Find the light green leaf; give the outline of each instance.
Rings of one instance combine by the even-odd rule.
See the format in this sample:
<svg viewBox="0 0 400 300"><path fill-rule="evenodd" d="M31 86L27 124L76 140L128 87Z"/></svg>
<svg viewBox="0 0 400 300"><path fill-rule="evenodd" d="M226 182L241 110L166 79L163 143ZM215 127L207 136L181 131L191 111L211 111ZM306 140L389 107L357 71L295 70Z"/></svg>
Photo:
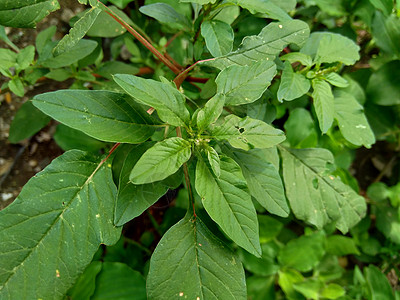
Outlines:
<svg viewBox="0 0 400 300"><path fill-rule="evenodd" d="M283 21L291 19L289 15L278 5L274 3L276 1L250 0L230 0L235 4L240 6L248 10L253 14L260 13L264 14L266 18L275 19Z"/></svg>
<svg viewBox="0 0 400 300"><path fill-rule="evenodd" d="M299 300L303 300L304 298L303 296L294 289L294 284L302 282L305 280L301 273L297 271L294 269L289 268L284 270L280 270L278 274L279 274L278 282L281 288L284 292L288 299Z"/></svg>
<svg viewBox="0 0 400 300"><path fill-rule="evenodd" d="M68 51L76 45L78 41L82 39L93 24L101 11L101 9L97 8L91 8L90 10L86 11L84 15L74 24L73 28L70 29L69 33L64 36L53 50L54 57L63 53Z"/></svg>
<svg viewBox="0 0 400 300"><path fill-rule="evenodd" d="M309 111L303 108L297 108L289 112L289 116L287 120L284 125L286 132L286 136L292 148L307 148L316 147L318 140L318 135L315 126L314 122Z"/></svg>
<svg viewBox="0 0 400 300"><path fill-rule="evenodd" d="M348 87L349 85L348 81L342 77L338 74L334 72L330 73L327 73L329 74L323 76L323 79L330 83L331 85L342 88Z"/></svg>
<svg viewBox="0 0 400 300"><path fill-rule="evenodd" d="M261 205L271 213L283 217L287 217L290 211L284 192L282 181L278 171L267 159L268 155L265 149L252 149L248 151L245 151L238 149L232 151L228 150L228 154L238 163L242 170L244 177L246 180L251 194Z"/></svg>
<svg viewBox="0 0 400 300"><path fill-rule="evenodd" d="M332 125L334 116L334 98L331 87L328 83L322 80L318 79L314 79L312 82L313 91L312 96L314 101L313 103L317 117L319 122L319 126L323 134L329 130Z"/></svg>
<svg viewBox="0 0 400 300"><path fill-rule="evenodd" d="M280 59L284 61L288 61L292 64L296 62L300 62L303 65L309 67L311 67L313 64L311 56L308 55L300 52L292 52L288 53L279 57Z"/></svg>
<svg viewBox="0 0 400 300"><path fill-rule="evenodd" d="M127 265L119 262L103 262L101 271L96 278L96 289L90 299L93 300L109 299L128 300L134 299L137 300L146 300L146 283L144 278L139 272L132 269Z"/></svg>
<svg viewBox="0 0 400 300"><path fill-rule="evenodd" d="M188 161L191 155L191 144L187 141L178 137L173 137L158 143L146 151L133 168L129 178L134 184L141 184L150 183L164 179L173 174L187 161Z"/></svg>
<svg viewBox="0 0 400 300"><path fill-rule="evenodd" d="M143 154L147 150L151 144L149 143L145 143L140 145L130 146L130 151L126 157L120 174L119 187L116 205L115 216L114 221L117 226L121 226L127 222L142 214L145 210L155 203L159 198L167 192L168 188L166 185L161 182L139 185L132 184L129 179L132 169Z"/></svg>
<svg viewBox="0 0 400 300"><path fill-rule="evenodd" d="M87 36L94 37L116 37L121 35L126 32L126 29L121 25L112 17L105 11L101 11L98 15L90 28L87 32ZM125 13L114 6L109 6L108 9L112 11L112 13L118 16L129 25L133 25L132 19L125 14ZM96 0L89 0L92 1L98 1Z"/></svg>
<svg viewBox="0 0 400 300"><path fill-rule="evenodd" d="M27 101L20 107L11 123L9 134L9 141L12 143L16 143L22 140L30 137L48 124L51 118L44 114L34 106L31 101Z"/></svg>
<svg viewBox="0 0 400 300"><path fill-rule="evenodd" d="M398 42L400 38L400 19L394 15L384 16L381 12L377 11L376 12L373 19L372 26L372 33L377 45L385 52L389 54L396 55L399 59L400 55L400 46Z"/></svg>
<svg viewBox="0 0 400 300"><path fill-rule="evenodd" d="M307 280L302 282L296 283L293 285L294 290L295 290L302 294L307 299L318 299L319 297L319 290L322 288L323 284L322 282L316 279L309 279Z"/></svg>
<svg viewBox="0 0 400 300"><path fill-rule="evenodd" d="M225 245L220 242L206 227L199 217L192 219L186 217L167 231L160 241L151 258L149 272L147 280L148 299L197 299L246 300L245 276L243 268L239 258Z"/></svg>
<svg viewBox="0 0 400 300"><path fill-rule="evenodd" d="M393 0L369 0L370 3L377 9L382 11L386 16L390 15L393 9Z"/></svg>
<svg viewBox="0 0 400 300"><path fill-rule="evenodd" d="M24 90L24 86L22 80L18 77L14 77L13 79L8 82L8 86L11 91L12 92L16 95L20 97L23 97L25 92Z"/></svg>
<svg viewBox="0 0 400 300"><path fill-rule="evenodd" d="M234 242L249 252L259 257L261 256L261 250L259 240L259 236L258 223L255 209L248 191L246 182L242 174L240 167L231 159L227 157L221 157L220 162L221 174L219 178L216 178L203 160L199 158L196 168L195 189L202 199L203 205L209 215Z"/></svg>
<svg viewBox="0 0 400 300"><path fill-rule="evenodd" d="M221 21L211 20L207 20L201 24L201 33L205 40L208 49L213 57L218 57L227 54L232 51L233 45L234 35L233 30L230 25L226 23Z"/></svg>
<svg viewBox="0 0 400 300"><path fill-rule="evenodd" d="M372 264L365 268L364 267L364 272L367 285L369 292L369 299L374 300L394 300L393 290L386 276L382 272L382 271Z"/></svg>
<svg viewBox="0 0 400 300"><path fill-rule="evenodd" d="M225 101L225 96L221 94L217 94L212 98L210 99L198 113L197 116L197 126L199 130L201 130L205 129L210 125L216 122L218 118L222 112Z"/></svg>
<svg viewBox="0 0 400 300"><path fill-rule="evenodd" d="M165 3L154 3L149 5L141 6L139 9L140 12L155 19L161 23L176 28L182 29L189 30L191 27L190 23L187 18L179 13L171 6Z"/></svg>
<svg viewBox="0 0 400 300"><path fill-rule="evenodd" d="M332 235L327 238L326 247L326 251L331 254L338 256L344 256L353 254L358 255L360 255L360 252L357 247L353 238L348 237L340 235Z"/></svg>
<svg viewBox="0 0 400 300"><path fill-rule="evenodd" d="M300 97L308 92L311 86L310 81L302 74L294 72L290 63L286 61L284 69L282 73L281 80L277 95L279 101L285 100L290 101L296 99Z"/></svg>
<svg viewBox="0 0 400 300"><path fill-rule="evenodd" d="M313 59L314 63L331 63L340 62L346 65L351 65L355 63L360 57L358 52L360 48L357 44L348 38L339 34L328 32L313 32L310 36L303 47L301 48L300 52L310 55Z"/></svg>
<svg viewBox="0 0 400 300"><path fill-rule="evenodd" d="M370 148L375 142L375 136L367 120L363 110L363 106L350 94L337 88L334 92L335 104L335 118L337 121L341 132L345 139L355 145L360 146L364 145L365 147Z"/></svg>
<svg viewBox="0 0 400 300"><path fill-rule="evenodd" d="M219 178L221 173L220 166L220 159L218 154L215 149L211 147L207 147L205 150L207 154L207 158L213 172L216 177Z"/></svg>
<svg viewBox="0 0 400 300"><path fill-rule="evenodd" d="M250 36L245 37L237 50L226 55L206 61L203 64L212 66L222 70L231 65L248 65L254 62L262 60L268 60L273 61L278 54L289 44L296 44L301 46L309 36L309 27L305 22L298 20L290 20L277 23L271 23L264 27L258 35Z"/></svg>
<svg viewBox="0 0 400 300"><path fill-rule="evenodd" d="M337 227L341 232L345 233L362 219L366 212L366 206L364 198L358 195L348 186L342 183L340 179L328 174L327 164L333 164L334 160L332 155L328 150L322 149L291 149L279 147L282 158L283 165L283 174L286 191L286 195L289 201L292 211L297 218L315 226L320 229L325 225L335 221Z"/></svg>
<svg viewBox="0 0 400 300"><path fill-rule="evenodd" d="M27 298L42 299L62 299L68 290L92 259L100 244L112 245L119 239L121 230L113 225L114 200L117 192L112 178L111 169L106 163L98 169L99 159L92 157L81 151L74 150L65 153L56 159L41 172L34 176L24 187L17 199L9 206L0 212L0 299L23 299Z"/></svg>
<svg viewBox="0 0 400 300"><path fill-rule="evenodd" d="M288 242L278 255L278 259L281 265L285 267L290 267L300 271L301 272L306 272L312 270L313 267L317 266L320 261L325 253L324 245L325 241L325 236L323 232L317 232L310 235L304 235L292 240Z"/></svg>
<svg viewBox="0 0 400 300"><path fill-rule="evenodd" d="M35 52L35 48L33 45L29 45L20 51L17 56L17 70L24 70L30 66L34 60Z"/></svg>
<svg viewBox="0 0 400 300"><path fill-rule="evenodd" d="M225 118L224 123L214 127L212 131L212 136L218 140L227 140L233 147L248 150L252 148L269 148L280 143L286 139L283 132L262 121L246 117L242 119L235 115L231 114Z"/></svg>
<svg viewBox="0 0 400 300"><path fill-rule="evenodd" d="M0 2L0 25L9 27L24 28L34 28L37 23L53 11L58 10L60 6L57 0L43 0L39 1L33 0L6 0Z"/></svg>
<svg viewBox="0 0 400 300"><path fill-rule="evenodd" d="M217 88L217 92L225 95L226 98L225 105L236 105L247 104L255 101L260 98L271 83L272 80L276 74L276 66L274 62L270 61L261 61L252 63L247 66L232 65L220 72L216 79Z"/></svg>
<svg viewBox="0 0 400 300"><path fill-rule="evenodd" d="M104 141L113 142L140 143L148 139L154 133L154 126L152 120L145 111L128 96L123 94L106 91L64 90L47 93L35 96L32 101L35 106L58 121L68 126L81 131L94 138Z"/></svg>
<svg viewBox="0 0 400 300"><path fill-rule="evenodd" d="M189 124L190 116L189 112L185 106L185 98L179 91L168 84L148 79L141 78L136 76L124 74L119 74L114 76L115 82L119 85L138 102L155 108L161 120L175 126L185 126L185 124Z"/></svg>
<svg viewBox="0 0 400 300"><path fill-rule="evenodd" d="M321 295L323 298L332 299L337 299L345 295L346 292L343 287L339 285L334 283L330 283L322 290Z"/></svg>

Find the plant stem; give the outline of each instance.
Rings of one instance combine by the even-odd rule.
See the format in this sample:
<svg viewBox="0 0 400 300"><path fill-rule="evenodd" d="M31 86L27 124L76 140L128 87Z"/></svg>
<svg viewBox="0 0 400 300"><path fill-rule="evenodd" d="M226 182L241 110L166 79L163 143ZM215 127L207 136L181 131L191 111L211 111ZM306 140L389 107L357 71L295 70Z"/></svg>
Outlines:
<svg viewBox="0 0 400 300"><path fill-rule="evenodd" d="M196 62L178 74L178 76L173 80L177 87L178 88L180 87L183 82L187 77L189 72L199 63L203 62L210 61L214 60L216 58L210 58L212 59L201 60ZM192 79L194 78L192 77L191 77Z"/></svg>

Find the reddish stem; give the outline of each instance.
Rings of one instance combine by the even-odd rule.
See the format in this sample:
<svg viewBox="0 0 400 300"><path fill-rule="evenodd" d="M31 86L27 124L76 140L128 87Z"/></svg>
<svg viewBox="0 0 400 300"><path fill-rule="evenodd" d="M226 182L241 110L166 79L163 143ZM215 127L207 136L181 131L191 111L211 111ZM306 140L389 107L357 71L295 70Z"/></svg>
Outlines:
<svg viewBox="0 0 400 300"><path fill-rule="evenodd" d="M201 60L196 62L184 70L180 73L176 77L174 80L175 85L176 83L177 88L179 88L183 82L187 77L189 72L199 63L203 62L210 61L214 60L216 58L212 58L212 59Z"/></svg>

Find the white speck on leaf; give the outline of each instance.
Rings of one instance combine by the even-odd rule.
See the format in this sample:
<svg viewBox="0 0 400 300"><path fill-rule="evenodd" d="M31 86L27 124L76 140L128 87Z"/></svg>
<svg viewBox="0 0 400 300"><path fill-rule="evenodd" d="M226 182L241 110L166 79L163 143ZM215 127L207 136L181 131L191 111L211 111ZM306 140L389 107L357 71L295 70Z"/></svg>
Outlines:
<svg viewBox="0 0 400 300"><path fill-rule="evenodd" d="M283 27L280 23L278 26L279 28L283 28Z"/></svg>
<svg viewBox="0 0 400 300"><path fill-rule="evenodd" d="M96 218L100 218L100 214L96 214Z"/></svg>
<svg viewBox="0 0 400 300"><path fill-rule="evenodd" d="M185 294L182 292L180 292L179 295L181 297Z"/></svg>
<svg viewBox="0 0 400 300"><path fill-rule="evenodd" d="M60 273L58 269L56 269L56 277L59 278L60 277Z"/></svg>
<svg viewBox="0 0 400 300"><path fill-rule="evenodd" d="M366 129L366 126L365 126L361 124L360 124L355 127L358 129Z"/></svg>

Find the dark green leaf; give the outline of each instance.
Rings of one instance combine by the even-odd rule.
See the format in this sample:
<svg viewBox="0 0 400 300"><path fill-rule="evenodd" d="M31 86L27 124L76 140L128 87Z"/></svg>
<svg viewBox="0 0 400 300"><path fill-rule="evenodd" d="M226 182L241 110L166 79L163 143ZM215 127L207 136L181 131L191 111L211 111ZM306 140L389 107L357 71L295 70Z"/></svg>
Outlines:
<svg viewBox="0 0 400 300"><path fill-rule="evenodd" d="M21 50L20 51L17 56L17 67L16 69L20 71L20 70L24 70L30 66L34 60L35 52L35 48L33 45L29 45Z"/></svg>
<svg viewBox="0 0 400 300"><path fill-rule="evenodd" d="M374 265L370 265L364 269L365 278L367 283L367 285L369 292L369 299L374 300L393 300L395 299L392 288L388 280L384 274Z"/></svg>
<svg viewBox="0 0 400 300"><path fill-rule="evenodd" d="M143 110L127 95L106 91L65 90L59 90L59 91L47 93L36 96L32 101L35 106L58 121L68 126L81 131L94 138L105 141L112 142L139 143L148 139L154 133L154 126L148 114Z"/></svg>
<svg viewBox="0 0 400 300"><path fill-rule="evenodd" d="M90 262L100 243L111 245L119 239L120 230L113 225L114 201L117 191L112 179L111 169L106 163L97 170L100 160L92 157L81 151L74 150L65 153L56 159L47 167L31 179L24 187L17 199L9 206L0 212L0 298L7 299L23 299L27 297L38 299L61 299Z"/></svg>
<svg viewBox="0 0 400 300"><path fill-rule="evenodd" d="M247 185L240 168L232 159L225 157L221 157L220 162L221 174L219 178L216 178L203 160L199 158L196 168L196 174L195 185L197 193L201 196L203 205L209 215L235 243L242 247L249 252L259 257L261 254L258 231L258 223L255 209L248 191Z"/></svg>
<svg viewBox="0 0 400 300"><path fill-rule="evenodd" d="M106 62L100 66L96 73L106 78L111 80L113 79L113 75L118 74L131 74L133 75L139 73L139 68L130 64L128 64L118 61L108 61Z"/></svg>
<svg viewBox="0 0 400 300"><path fill-rule="evenodd" d="M220 166L220 159L218 154L215 149L211 147L208 147L204 150L206 150L208 162L210 165L213 172L215 176L219 178L221 173Z"/></svg>
<svg viewBox="0 0 400 300"><path fill-rule="evenodd" d="M393 0L369 0L370 3L377 9L381 10L386 16L390 15L393 9Z"/></svg>
<svg viewBox="0 0 400 300"><path fill-rule="evenodd" d="M339 256L344 256L353 254L357 255L361 255L355 243L354 239L353 239L349 237L338 235L332 235L327 238L326 249L327 252L334 255Z"/></svg>
<svg viewBox="0 0 400 300"><path fill-rule="evenodd" d="M233 45L234 35L233 30L230 25L224 22L220 21L210 20L206 20L208 21L203 22L201 26L201 33L205 40L208 49L213 57L218 57L227 54L232 51Z"/></svg>
<svg viewBox="0 0 400 300"><path fill-rule="evenodd" d="M91 37L116 37L122 35L127 30L112 18L106 11L101 11L98 15L94 22L90 28L87 32L87 35ZM107 7L112 11L112 13L120 17L124 21L130 25L133 24L132 20L123 12L114 6Z"/></svg>
<svg viewBox="0 0 400 300"><path fill-rule="evenodd" d="M334 98L331 87L328 83L322 80L318 79L314 79L312 82L313 91L312 95L314 102L313 102L316 114L319 122L319 126L322 132L322 133L326 133L330 128L333 122L334 114Z"/></svg>
<svg viewBox="0 0 400 300"><path fill-rule="evenodd" d="M149 272L147 280L148 299L197 299L199 299L246 300L245 274L239 258L213 235L199 218L193 219L186 217L174 226L163 236L151 258Z"/></svg>
<svg viewBox="0 0 400 300"><path fill-rule="evenodd" d="M78 279L71 290L67 293L72 300L90 300L95 290L96 286L96 277L102 268L102 262L94 261L88 266Z"/></svg>
<svg viewBox="0 0 400 300"><path fill-rule="evenodd" d="M392 207L388 206L378 206L377 209L376 221L376 225L379 231L383 233L385 237L397 244L400 244L400 221L398 210Z"/></svg>
<svg viewBox="0 0 400 300"><path fill-rule="evenodd" d="M284 69L282 73L281 80L277 95L279 101L285 100L290 101L296 99L300 97L308 92L311 86L310 81L302 74L294 72L290 63L286 61Z"/></svg>
<svg viewBox="0 0 400 300"><path fill-rule="evenodd" d="M318 139L317 132L315 128L314 122L309 111L303 108L296 108L290 112L290 114L287 120L284 125L286 132L286 136L292 148L303 148L314 147L317 145Z"/></svg>
<svg viewBox="0 0 400 300"><path fill-rule="evenodd" d="M389 17L384 16L381 12L377 11L373 19L372 26L372 33L375 40L377 44L384 52L400 57L400 46L398 42L400 38L400 22L399 18L394 15L390 15Z"/></svg>
<svg viewBox="0 0 400 300"><path fill-rule="evenodd" d="M169 26L174 28L181 29L189 30L191 26L187 18L179 13L171 6L165 3L156 3L147 5L139 7L139 11L142 13L155 19L161 23Z"/></svg>

